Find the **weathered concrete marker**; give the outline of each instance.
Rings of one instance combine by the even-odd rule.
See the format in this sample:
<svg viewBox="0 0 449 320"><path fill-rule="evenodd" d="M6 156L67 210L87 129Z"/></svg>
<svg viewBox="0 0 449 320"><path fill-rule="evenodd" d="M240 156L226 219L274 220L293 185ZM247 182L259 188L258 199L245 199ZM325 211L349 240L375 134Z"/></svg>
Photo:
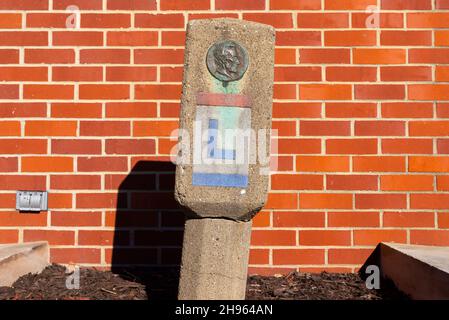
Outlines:
<svg viewBox="0 0 449 320"><path fill-rule="evenodd" d="M179 294L179 299L244 299L245 295L252 218L265 204L268 193L270 136L272 110L274 51L275 31L271 26L234 19L214 19L210 20L194 20L188 23L187 34L180 129L180 151L176 174L176 199L186 211L187 217L185 228Z"/></svg>

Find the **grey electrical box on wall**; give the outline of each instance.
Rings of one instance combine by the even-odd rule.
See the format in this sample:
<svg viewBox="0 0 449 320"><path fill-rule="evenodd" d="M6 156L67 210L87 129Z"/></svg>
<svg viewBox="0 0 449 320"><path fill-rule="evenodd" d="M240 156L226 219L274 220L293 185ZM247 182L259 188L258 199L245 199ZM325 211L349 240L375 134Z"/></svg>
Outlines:
<svg viewBox="0 0 449 320"><path fill-rule="evenodd" d="M42 191L17 191L16 198L16 210L27 212L39 212L48 210L48 192Z"/></svg>

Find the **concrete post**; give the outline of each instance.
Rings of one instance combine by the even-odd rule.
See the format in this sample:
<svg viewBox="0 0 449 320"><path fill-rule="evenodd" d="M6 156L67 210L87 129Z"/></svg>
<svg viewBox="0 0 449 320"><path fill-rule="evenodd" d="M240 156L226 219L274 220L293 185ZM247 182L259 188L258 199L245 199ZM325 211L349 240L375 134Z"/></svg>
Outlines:
<svg viewBox="0 0 449 320"><path fill-rule="evenodd" d="M251 220L264 205L267 197L270 170L269 165L273 87L275 31L271 26L234 19L190 20L187 30L180 130L180 149L176 173L175 198L185 210L187 217L185 228L179 292L179 299L244 299L245 295L251 228Z"/></svg>

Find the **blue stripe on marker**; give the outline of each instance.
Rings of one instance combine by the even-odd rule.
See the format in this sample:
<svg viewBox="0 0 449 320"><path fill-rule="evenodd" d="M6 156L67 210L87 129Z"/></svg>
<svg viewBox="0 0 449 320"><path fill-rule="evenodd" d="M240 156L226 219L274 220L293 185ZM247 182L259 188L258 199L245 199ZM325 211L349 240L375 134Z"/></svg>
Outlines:
<svg viewBox="0 0 449 320"><path fill-rule="evenodd" d="M236 150L217 149L218 127L218 120L214 119L209 119L208 142L208 157L212 159L232 160L236 160Z"/></svg>
<svg viewBox="0 0 449 320"><path fill-rule="evenodd" d="M193 173L192 178L192 185L203 186L210 186L233 187L248 187L248 176L244 175L232 174L222 174L200 173Z"/></svg>

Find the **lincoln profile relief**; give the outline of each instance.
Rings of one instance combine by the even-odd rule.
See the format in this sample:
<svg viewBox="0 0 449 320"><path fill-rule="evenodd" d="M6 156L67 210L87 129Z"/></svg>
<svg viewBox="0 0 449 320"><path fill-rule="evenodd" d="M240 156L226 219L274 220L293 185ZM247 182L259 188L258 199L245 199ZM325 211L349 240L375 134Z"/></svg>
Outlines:
<svg viewBox="0 0 449 320"><path fill-rule="evenodd" d="M248 67L248 56L246 50L236 42L232 41L225 41L214 44L209 50L207 56L207 65L210 72L215 78L224 82L236 81L242 78Z"/></svg>

